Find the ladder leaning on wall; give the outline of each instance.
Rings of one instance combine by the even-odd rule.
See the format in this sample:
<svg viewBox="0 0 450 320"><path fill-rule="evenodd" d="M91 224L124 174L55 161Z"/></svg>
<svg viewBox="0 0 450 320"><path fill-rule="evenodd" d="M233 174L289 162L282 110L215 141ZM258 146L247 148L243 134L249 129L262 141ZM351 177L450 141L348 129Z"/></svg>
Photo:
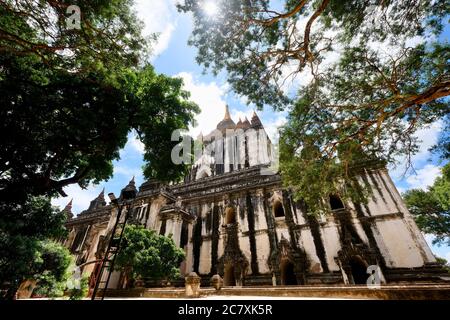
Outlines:
<svg viewBox="0 0 450 320"><path fill-rule="evenodd" d="M105 254L100 265L99 269L94 278L95 286L90 296L92 300L103 300L105 296L112 273L114 269L114 264L121 245L126 224L130 214L131 203L138 193L135 184L134 175L133 177L125 188L121 190L120 198L117 200L113 193L108 194L111 200L111 203L115 205L119 208L116 220L113 228L111 234ZM103 281L105 271L107 272L106 279ZM97 293L101 290L100 294Z"/></svg>
<svg viewBox="0 0 450 320"><path fill-rule="evenodd" d="M126 210L125 214L123 214L124 205L120 206L116 221L112 230L111 235L106 251L99 268L95 275L95 285L90 296L92 300L103 300L105 296L112 273L114 269L114 265L118 252L119 252L125 228L129 215L129 209ZM106 279L104 279L104 275L106 275ZM98 294L100 289L102 291Z"/></svg>

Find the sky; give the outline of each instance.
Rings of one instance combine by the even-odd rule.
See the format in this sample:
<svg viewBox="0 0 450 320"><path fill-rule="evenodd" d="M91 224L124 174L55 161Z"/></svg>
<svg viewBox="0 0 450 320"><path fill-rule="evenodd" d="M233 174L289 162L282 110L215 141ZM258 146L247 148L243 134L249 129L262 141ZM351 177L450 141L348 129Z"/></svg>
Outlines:
<svg viewBox="0 0 450 320"><path fill-rule="evenodd" d="M151 61L157 72L183 78L185 89L191 92L191 100L197 103L201 109L201 113L196 118L198 126L189 131L194 137L201 133L210 133L224 116L225 104L229 105L232 119L237 122L239 117L251 117L253 109L245 104L245 98L238 96L232 92L226 81L226 75L222 74L216 77L209 73L204 73L202 67L195 63L196 49L187 45L188 39L192 30L192 21L190 15L178 13L175 6L176 0L136 0L135 8L139 17L145 24L144 34L159 33L159 39L153 46L153 53ZM83 191L76 185L70 185L64 189L69 197L54 199L53 204L63 208L73 197L73 213L77 214L86 209L91 201L105 188L106 193L113 192L117 195L134 175L138 187L144 182L142 171L143 159L143 146L136 138L134 134L130 133L125 147L120 153L120 160L114 162L114 174L112 178L99 185L93 185ZM419 152L413 157L412 162L415 170L404 174L404 159L399 159L400 166L389 168L390 174L400 193L412 188L427 189L440 174L440 164L435 156L431 155L428 149L436 143L442 128L442 123L436 122L428 128L417 131L417 135L422 142ZM262 111L257 112L270 137L274 137L277 127L285 122L285 113L274 112L267 107ZM438 247L431 244L433 237L429 235L424 236L435 254L450 261L450 247L445 245ZM449 38L450 32L447 28L443 36Z"/></svg>

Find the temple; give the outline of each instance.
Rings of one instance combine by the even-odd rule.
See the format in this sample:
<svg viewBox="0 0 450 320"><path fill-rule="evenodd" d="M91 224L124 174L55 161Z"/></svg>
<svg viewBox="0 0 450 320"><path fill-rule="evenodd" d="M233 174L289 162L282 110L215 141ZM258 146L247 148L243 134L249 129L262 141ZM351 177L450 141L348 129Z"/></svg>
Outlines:
<svg viewBox="0 0 450 320"><path fill-rule="evenodd" d="M145 182L137 189L133 179L126 188L136 189L137 195L130 208L130 223L140 224L163 235L171 235L177 245L186 251L186 259L180 266L182 276L194 271L202 278L202 284L208 285L212 275L221 274L226 286L353 284L366 284L368 266L375 265L380 268L383 283L438 281L441 270L385 168L379 166L363 168L359 180L373 187L373 195L366 204L344 202L339 197L331 195L329 201L329 213L319 217L308 214L301 202L295 201L290 192L282 187L281 178L278 174L262 174L262 170L268 167L274 160L272 144L258 115L254 113L250 120L233 121L227 108L223 120L218 123L215 131L197 138L203 142L202 154L195 162L182 183L164 184L153 180ZM77 258L77 262L87 274L95 271L105 250L105 243L114 224L118 209L105 202L104 189L90 204L88 208L74 218L71 209L72 202L64 209L68 216L67 228L70 232L65 244ZM123 288L127 286L126 279L118 272L114 272L108 288ZM147 286L162 286L158 279L144 279ZM173 285L184 285L181 278Z"/></svg>

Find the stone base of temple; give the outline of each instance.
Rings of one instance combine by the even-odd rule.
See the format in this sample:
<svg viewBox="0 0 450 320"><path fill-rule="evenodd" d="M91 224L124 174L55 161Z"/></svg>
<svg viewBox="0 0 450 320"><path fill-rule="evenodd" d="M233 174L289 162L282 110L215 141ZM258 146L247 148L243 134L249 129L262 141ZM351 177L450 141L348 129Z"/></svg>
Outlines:
<svg viewBox="0 0 450 320"><path fill-rule="evenodd" d="M412 282L417 283L422 282L435 283L450 282L450 274L446 270L442 268L442 265L436 264L428 264L423 267L417 268L402 268L388 269L384 271L384 275L386 280L389 284L397 283L395 284L410 283Z"/></svg>
<svg viewBox="0 0 450 320"><path fill-rule="evenodd" d="M428 264L419 268L394 268L386 269L382 272L388 285L403 285L407 286L413 284L427 283L440 284L450 284L450 273L443 269L441 265L437 264ZM307 273L305 276L305 284L309 286L346 285L341 272L336 271L327 273ZM252 287L273 286L274 280L270 274L261 274L257 275L248 275L244 278L242 287ZM145 288L184 287L184 279L176 279L168 283L157 280L144 280ZM202 287L210 287L211 275L200 275ZM282 285L280 278L276 278L276 285ZM293 283L294 286L300 283Z"/></svg>
<svg viewBox="0 0 450 320"><path fill-rule="evenodd" d="M200 289L200 298L205 298L214 296L226 298L228 296L245 298L255 296L296 298L339 299L364 299L387 300L393 299L397 300L446 300L450 299L450 285L442 284L427 284L404 285L384 285L377 289L372 289L362 285L358 286L345 286L341 285L329 286L275 286L253 287L225 287L218 291L210 287ZM106 298L186 298L185 290L180 288L136 288L125 290L108 290L106 294Z"/></svg>

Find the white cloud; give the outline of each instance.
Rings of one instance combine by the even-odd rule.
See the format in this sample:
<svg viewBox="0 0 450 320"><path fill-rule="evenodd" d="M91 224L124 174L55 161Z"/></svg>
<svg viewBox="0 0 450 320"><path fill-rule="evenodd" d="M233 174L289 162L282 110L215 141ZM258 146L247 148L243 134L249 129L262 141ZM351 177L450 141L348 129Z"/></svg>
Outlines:
<svg viewBox="0 0 450 320"><path fill-rule="evenodd" d="M278 128L284 125L287 121L285 116L281 115L279 117L274 120L263 124L268 135L272 142L276 142L278 139Z"/></svg>
<svg viewBox="0 0 450 320"><path fill-rule="evenodd" d="M232 119L237 123L239 120L240 118L243 122L245 120L245 116L250 122L253 114L253 110L251 109L249 109L244 112L245 111L240 111L236 109L231 109L230 111Z"/></svg>
<svg viewBox="0 0 450 320"><path fill-rule="evenodd" d="M427 187L432 185L437 177L441 175L441 167L431 164L426 164L422 169L416 170L417 174L413 174L409 176L406 180L408 184L409 188L427 190Z"/></svg>
<svg viewBox="0 0 450 320"><path fill-rule="evenodd" d="M132 148L136 151L141 154L144 154L144 150L145 146L138 138L137 136L132 136L134 137L129 137L127 144L131 145Z"/></svg>
<svg viewBox="0 0 450 320"><path fill-rule="evenodd" d="M433 123L430 126L420 129L413 135L418 138L419 142L419 149L417 153L411 157L411 162L415 168L419 168L424 165L431 155L429 149L437 143L438 139L443 127L443 122L440 120ZM397 160L397 164L389 166L389 171L394 180L401 179L405 172L407 160L404 157L400 158L400 156ZM406 175L407 176L415 173L410 170Z"/></svg>
<svg viewBox="0 0 450 320"><path fill-rule="evenodd" d="M435 238L436 238L434 235L430 234L423 234L426 241L428 245L431 249L433 253L436 257L440 257L446 259L449 264L450 262L450 246L449 246L445 244L438 246L440 245L433 245L432 243Z"/></svg>
<svg viewBox="0 0 450 320"><path fill-rule="evenodd" d="M415 136L421 141L419 150L417 154L413 157L413 161L425 161L429 158L430 154L429 149L433 146L438 142L439 135L442 130L443 126L443 121L439 120L431 124L429 127L421 129L416 132Z"/></svg>
<svg viewBox="0 0 450 320"><path fill-rule="evenodd" d="M162 32L160 32L157 42L153 47L153 53L152 51L153 57L154 57L158 56L168 48L170 40L171 40L172 34L176 27L174 24L171 23L166 26Z"/></svg>
<svg viewBox="0 0 450 320"><path fill-rule="evenodd" d="M91 185L91 186L84 190L79 187L79 185L74 184L64 188L64 190L69 197L61 197L52 199L52 205L59 206L61 210L66 206L69 201L73 198L73 202L72 213L77 214L84 210L88 208L91 201L96 198L103 189L102 185L95 186Z"/></svg>
<svg viewBox="0 0 450 320"><path fill-rule="evenodd" d="M91 201L96 198L106 184L105 196L108 192L120 190L123 186L121 185L117 186L115 182L123 181L124 186L134 175L137 186L144 180L143 173L141 168L143 163L142 158L144 145L139 141L135 133L130 133L128 136L128 140L126 145L120 152L121 159L113 162L114 166L112 180L101 182L100 185L89 185L86 189L82 189L75 183L64 188L65 193L69 196L52 199L52 205L59 206L62 210L73 197L73 211L75 215L87 209Z"/></svg>
<svg viewBox="0 0 450 320"><path fill-rule="evenodd" d="M143 159L144 149L144 145L138 138L136 132L132 132L128 134L128 135L126 144L122 150L120 150L120 160L118 161L124 161L132 159L137 160L141 160Z"/></svg>
<svg viewBox="0 0 450 320"><path fill-rule="evenodd" d="M424 234L424 237L427 243L431 248L432 245L432 241L434 240L435 236L431 234Z"/></svg>
<svg viewBox="0 0 450 320"><path fill-rule="evenodd" d="M158 41L152 47L153 51L152 54L153 58L159 55L167 49L172 35L177 23L177 14L175 5L176 1L174 0L136 0L135 5L134 6L139 18L145 23L144 33L145 37L157 32L159 35Z"/></svg>
<svg viewBox="0 0 450 320"><path fill-rule="evenodd" d="M397 191L398 190L400 194L402 194L406 192L406 189L402 187L397 187Z"/></svg>
<svg viewBox="0 0 450 320"><path fill-rule="evenodd" d="M115 163L114 168L113 177L110 182L103 182L98 185L89 185L86 189L82 189L79 185L75 184L70 185L64 188L64 192L69 196L65 197L61 197L52 199L52 205L58 206L62 210L72 198L73 200L73 206L72 211L75 215L88 208L91 201L97 197L105 186L105 201L108 201L107 193L119 191L134 175L137 187L144 179L141 167L139 165L133 166L127 165L124 160L117 163ZM124 181L123 184L118 187L114 181Z"/></svg>
<svg viewBox="0 0 450 320"><path fill-rule="evenodd" d="M201 110L200 114L196 116L197 123L197 127L190 129L190 133L194 138L201 133L208 134L216 128L217 123L223 120L226 103L223 96L226 94L226 87L218 85L216 82L212 82L206 83L196 80L191 73L183 72L176 75L177 77L181 77L184 81L184 89L190 92L191 94L190 100L196 102L199 106Z"/></svg>
<svg viewBox="0 0 450 320"><path fill-rule="evenodd" d="M134 176L136 180L141 181L143 180L143 176L142 169L138 166L128 166L122 163L123 164L117 164L114 166L114 170L113 174L116 178L119 174L128 180L132 177Z"/></svg>

